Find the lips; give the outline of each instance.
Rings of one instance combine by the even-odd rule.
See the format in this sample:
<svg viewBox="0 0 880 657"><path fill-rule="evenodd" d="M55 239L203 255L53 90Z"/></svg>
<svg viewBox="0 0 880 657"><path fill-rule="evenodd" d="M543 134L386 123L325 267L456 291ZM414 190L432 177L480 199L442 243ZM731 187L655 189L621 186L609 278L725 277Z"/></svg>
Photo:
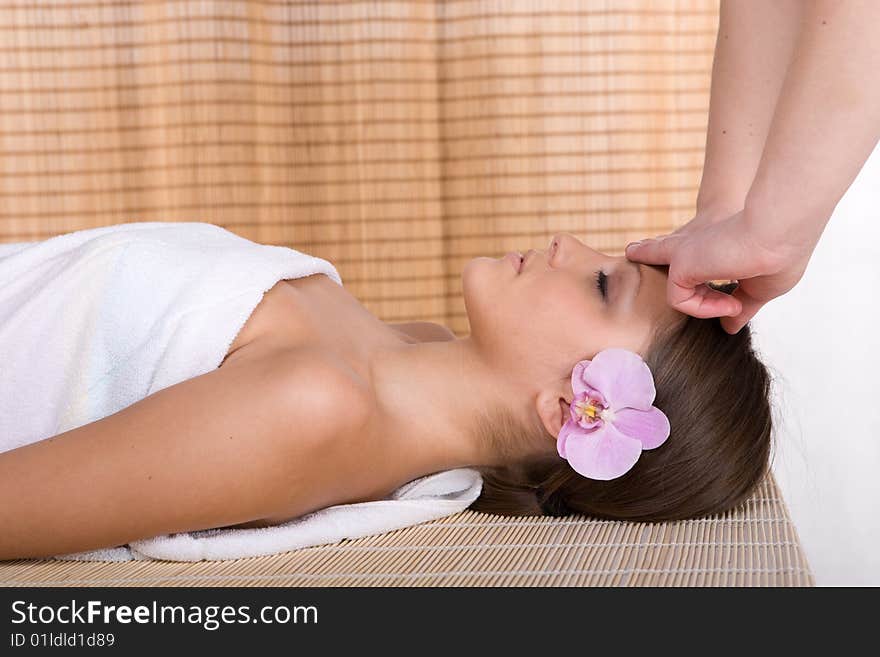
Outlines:
<svg viewBox="0 0 880 657"><path fill-rule="evenodd" d="M522 257L520 253L516 252L510 252L505 255L505 259L509 261L517 273L521 272Z"/></svg>

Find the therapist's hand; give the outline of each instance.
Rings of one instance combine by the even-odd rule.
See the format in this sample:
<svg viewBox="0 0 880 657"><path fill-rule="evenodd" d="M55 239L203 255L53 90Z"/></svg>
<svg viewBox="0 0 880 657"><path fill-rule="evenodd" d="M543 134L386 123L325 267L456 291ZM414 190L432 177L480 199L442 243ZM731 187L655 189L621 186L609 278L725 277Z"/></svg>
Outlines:
<svg viewBox="0 0 880 657"><path fill-rule="evenodd" d="M718 317L724 330L731 334L737 333L766 303L790 290L801 279L818 238L794 241L769 236L754 228L757 223L743 211L729 216L699 215L672 233L627 246L626 255L630 261L658 265L668 265L667 300L671 307L683 313L701 318ZM731 296L706 286L706 281L735 278L740 284Z"/></svg>

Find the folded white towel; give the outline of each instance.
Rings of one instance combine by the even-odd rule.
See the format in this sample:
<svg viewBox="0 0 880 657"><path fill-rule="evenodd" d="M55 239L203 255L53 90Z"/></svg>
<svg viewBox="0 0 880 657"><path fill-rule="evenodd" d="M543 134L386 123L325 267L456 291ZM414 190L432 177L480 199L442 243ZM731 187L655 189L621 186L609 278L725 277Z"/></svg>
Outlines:
<svg viewBox="0 0 880 657"><path fill-rule="evenodd" d="M63 555L56 558L67 560L90 560L123 561L134 559L157 559L179 561L218 560L267 555L295 549L382 533L450 515L463 510L479 496L482 482L479 472L468 467L436 473L410 482L401 487L387 500L331 506L272 527L247 529L215 529L173 534L133 542L124 547Z"/></svg>
<svg viewBox="0 0 880 657"><path fill-rule="evenodd" d="M122 224L73 232L43 241L0 245L0 452L35 442L108 416L161 389L217 368L240 330L265 293L278 281L323 273L342 286L338 272L330 262L286 247L254 243L213 224L145 222ZM111 549L64 555L58 558L112 560L153 558L176 560L225 559L260 555L379 533L442 517L463 510L479 496L482 481L476 469L457 469L420 478L398 489L388 500L333 506L269 528L208 530L156 537Z"/></svg>

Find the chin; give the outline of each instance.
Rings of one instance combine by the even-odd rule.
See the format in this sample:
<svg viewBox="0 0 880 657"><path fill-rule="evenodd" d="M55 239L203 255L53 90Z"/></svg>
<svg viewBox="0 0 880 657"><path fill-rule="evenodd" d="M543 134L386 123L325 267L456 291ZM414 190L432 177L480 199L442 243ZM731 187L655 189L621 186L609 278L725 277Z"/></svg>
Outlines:
<svg viewBox="0 0 880 657"><path fill-rule="evenodd" d="M493 307L497 307L498 286L504 283L498 279L504 272L503 267L510 269L510 265L502 259L487 257L476 257L467 262L462 271L462 293L465 307L470 327L471 334L479 332L484 318L491 317Z"/></svg>

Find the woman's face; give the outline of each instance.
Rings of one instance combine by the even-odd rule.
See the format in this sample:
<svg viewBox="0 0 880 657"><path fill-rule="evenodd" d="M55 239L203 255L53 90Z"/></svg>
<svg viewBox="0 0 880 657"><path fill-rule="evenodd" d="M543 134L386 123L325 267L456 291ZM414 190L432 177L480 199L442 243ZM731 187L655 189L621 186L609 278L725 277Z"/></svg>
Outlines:
<svg viewBox="0 0 880 657"><path fill-rule="evenodd" d="M462 275L464 299L470 323L471 337L493 368L498 368L509 376L529 377L538 384L570 371L579 360L590 359L603 348L621 347L644 355L649 346L650 332L661 323L685 317L666 303L666 268L629 262L625 256L612 257L590 248L568 232L555 235L545 251L528 250L519 270L517 253L500 258L479 257L467 262Z"/></svg>

